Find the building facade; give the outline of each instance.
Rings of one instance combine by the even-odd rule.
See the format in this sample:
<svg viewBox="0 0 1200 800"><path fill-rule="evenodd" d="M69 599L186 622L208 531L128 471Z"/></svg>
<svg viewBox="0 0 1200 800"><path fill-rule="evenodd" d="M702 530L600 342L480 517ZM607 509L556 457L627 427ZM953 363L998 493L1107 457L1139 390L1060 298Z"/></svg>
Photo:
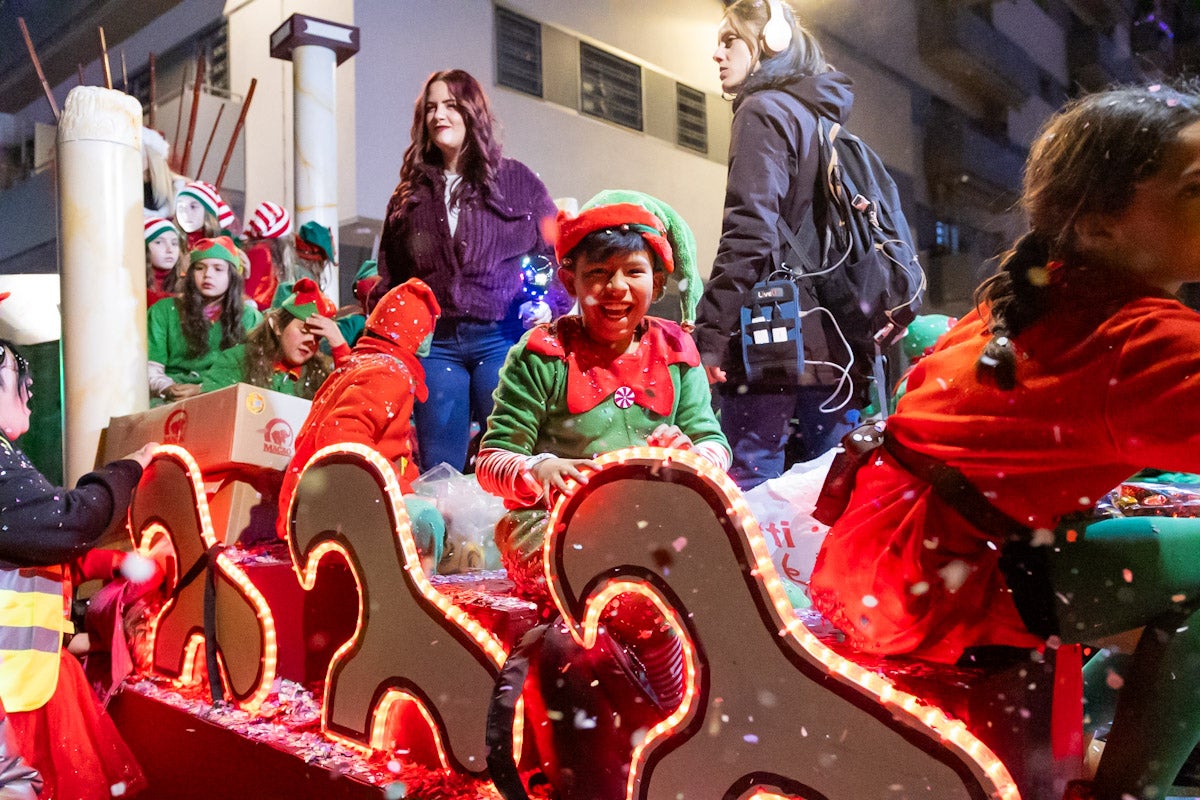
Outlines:
<svg viewBox="0 0 1200 800"><path fill-rule="evenodd" d="M454 66L473 72L487 89L502 127L505 152L535 168L556 198L585 200L601 188L633 187L661 197L677 208L696 230L701 265L711 264L719 236L730 119L729 102L720 97L712 53L722 0L64 0L53 4L11 3L0 6L0 274L57 271L52 117L14 21L22 7L58 103L78 81L102 82L96 25L105 26L115 85L149 103L149 57L156 55L154 124L179 149L188 123L196 52L205 54L205 93L194 127L192 174L199 165L201 149L211 150L199 177L212 181L252 78L258 86L221 190L241 217L261 200L293 202L292 64L269 57L268 36L293 12L359 27L361 50L337 69L339 241L344 285L372 252L409 137L414 99L429 72ZM930 276L930 308L961 314L993 258L1021 227L1015 207L1027 147L1044 119L1072 94L1121 81L1154 81L1194 63L1195 22L1190 3L1118 0L793 0L799 17L814 28L832 63L855 80L856 100L849 127L876 148L897 179Z"/></svg>

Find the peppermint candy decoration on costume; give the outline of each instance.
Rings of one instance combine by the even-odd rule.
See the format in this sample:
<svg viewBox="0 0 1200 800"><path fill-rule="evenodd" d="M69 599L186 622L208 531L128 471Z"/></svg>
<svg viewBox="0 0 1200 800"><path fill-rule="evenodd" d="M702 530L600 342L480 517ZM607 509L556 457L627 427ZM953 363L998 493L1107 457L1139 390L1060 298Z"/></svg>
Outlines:
<svg viewBox="0 0 1200 800"><path fill-rule="evenodd" d="M617 407L623 410L630 408L634 403L634 393L629 387L623 386L616 390L614 397L614 402Z"/></svg>

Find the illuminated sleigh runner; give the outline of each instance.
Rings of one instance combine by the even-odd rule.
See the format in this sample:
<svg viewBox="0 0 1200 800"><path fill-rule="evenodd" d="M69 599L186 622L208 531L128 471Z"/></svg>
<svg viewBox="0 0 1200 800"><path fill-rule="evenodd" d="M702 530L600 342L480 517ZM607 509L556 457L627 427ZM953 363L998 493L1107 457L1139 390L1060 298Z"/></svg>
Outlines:
<svg viewBox="0 0 1200 800"><path fill-rule="evenodd" d="M1018 695L1041 683L1050 688L1049 667L1032 663L997 674L977 675L971 701L957 706L976 710L975 728L986 734L992 748L971 733L963 722L823 644L799 621L785 595L753 516L729 478L690 453L643 448L614 452L598 459L603 468L570 498L561 499L552 517L544 555L552 596L575 641L587 649L595 644L603 608L623 592L636 592L651 601L684 638L685 693L680 705L635 746L624 793L626 799L793 797L808 800L862 800L866 798L1058 799L1078 764L1077 753L1055 758L1047 742L1021 741L1021 734L1049 730L1047 714L1029 716ZM1006 766L993 748L1009 753ZM524 793L507 788L510 799Z"/></svg>
<svg viewBox="0 0 1200 800"><path fill-rule="evenodd" d="M588 485L557 506L544 553L554 599L574 640L590 648L604 607L623 592L642 593L683 636L686 683L683 701L665 720L645 731L631 757L626 781L603 799L792 797L806 800L1056 798L1049 747L1029 746L1030 755L1002 762L993 751L1017 752L1008 718L1020 719L1021 702L986 688L976 694L1008 708L985 746L958 721L823 645L802 625L785 598L754 519L728 478L689 453L642 448L605 455ZM359 594L358 627L330 663L323 692L322 729L328 737L363 751L381 750L433 730L432 766L494 781L511 787L515 764L500 762L486 745L499 709L492 692L506 665L508 645L433 587L421 564L392 466L370 448L345 444L319 451L306 466L290 511L289 547L298 581L310 589L321 557L337 551L351 564ZM156 619L153 638L155 671L184 681L195 676L198 644L203 641L205 590L212 596L217 668L226 696L251 712L271 688L277 649L272 611L242 569L217 554L209 575L190 584ZM149 469L130 516L143 548L157 535L171 535L184 570L215 543L198 469L184 449L165 446ZM505 750L521 753L520 726ZM222 631L258 631L231 640ZM1026 674L1022 685L1044 680L1040 675ZM416 708L398 722L393 711ZM612 753L596 751L593 758L612 760Z"/></svg>

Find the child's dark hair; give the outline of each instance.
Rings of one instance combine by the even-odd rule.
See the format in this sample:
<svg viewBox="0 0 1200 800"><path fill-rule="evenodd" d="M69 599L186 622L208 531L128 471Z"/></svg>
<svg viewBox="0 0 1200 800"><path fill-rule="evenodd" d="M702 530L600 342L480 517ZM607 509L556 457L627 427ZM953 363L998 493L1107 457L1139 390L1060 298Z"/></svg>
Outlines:
<svg viewBox="0 0 1200 800"><path fill-rule="evenodd" d="M247 334L243 367L243 378L246 383L264 388L270 388L275 366L282 358L282 348L279 335L276 331L280 331L297 318L285 309L279 308L267 311L262 322ZM296 395L305 399L312 399L318 389L333 369L332 358L319 351L302 367Z"/></svg>
<svg viewBox="0 0 1200 800"><path fill-rule="evenodd" d="M784 50L774 55L762 51L762 32L771 14L768 0L736 0L726 10L725 17L739 37L748 43L759 56L759 66L743 82L738 91L738 95L771 88L780 88L795 81L797 77L817 75L831 70L818 42L811 32L797 20L791 7L784 2L778 3L784 22L791 30L791 41Z"/></svg>
<svg viewBox="0 0 1200 800"><path fill-rule="evenodd" d="M978 370L1005 390L1015 387L1016 360L1011 340L1046 314L1050 285L1048 263L1067 271L1084 259L1075 236L1075 224L1084 214L1116 214L1129 206L1138 183L1156 174L1165 148L1175 140L1182 129L1200 120L1200 101L1196 85L1121 87L1075 99L1046 123L1032 147L1026 164L1021 203L1031 228L1001 257L997 273L982 283L975 294L976 306L987 306L991 338L979 359Z"/></svg>
<svg viewBox="0 0 1200 800"><path fill-rule="evenodd" d="M196 265L192 264L181 281L182 291L176 301L182 332L188 346L188 357L195 358L207 352L210 323L204 315L204 308L208 301L200 292L191 274ZM223 350L246 341L243 321L245 309L244 278L238 267L229 264L229 286L220 301L221 307L218 323L222 326L222 333L219 348Z"/></svg>
<svg viewBox="0 0 1200 800"><path fill-rule="evenodd" d="M593 231L581 239L577 245L563 257L562 266L573 270L581 257L591 263L603 262L616 255L644 253L652 260L655 272L665 271L665 267L662 261L638 231L616 227Z"/></svg>

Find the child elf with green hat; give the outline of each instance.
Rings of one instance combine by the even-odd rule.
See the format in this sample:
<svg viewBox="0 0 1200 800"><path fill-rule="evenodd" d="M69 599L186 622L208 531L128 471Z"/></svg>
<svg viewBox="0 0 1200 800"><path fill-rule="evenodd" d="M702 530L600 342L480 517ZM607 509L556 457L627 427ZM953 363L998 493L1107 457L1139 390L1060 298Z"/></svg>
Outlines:
<svg viewBox="0 0 1200 800"><path fill-rule="evenodd" d="M181 399L201 393L201 374L213 365L219 352L244 342L248 332L263 319L256 306L247 302L243 292L246 266L240 252L229 237L199 238L189 254L190 269L181 282L181 296L162 299L151 307L147 314L147 330L150 392L153 404Z"/></svg>
<svg viewBox="0 0 1200 800"><path fill-rule="evenodd" d="M576 217L560 211L555 248L561 282L578 303L581 313L536 326L512 349L504 366L475 469L482 487L504 498L513 509L497 527L497 544L511 577L526 596L545 599L540 552L549 507L571 478L583 484L593 456L619 448L646 444L693 449L724 470L729 460L728 446L712 411L710 390L693 341L678 323L646 315L651 303L663 295L667 276L694 267L694 241L686 224L664 203L639 192L604 192L585 205ZM683 319L690 320L695 309L685 286Z"/></svg>
<svg viewBox="0 0 1200 800"><path fill-rule="evenodd" d="M200 389L206 392L243 382L286 394L311 399L335 366L349 357L350 348L333 318L336 312L333 302L319 290L315 281L306 277L296 282L291 293L277 309L268 310L261 323L247 335L246 342L222 351L211 368L204 373ZM322 339L328 342L333 355L332 359L320 351L319 344Z"/></svg>
<svg viewBox="0 0 1200 800"><path fill-rule="evenodd" d="M581 311L535 327L511 350L504 365L476 465L476 477L485 489L504 498L509 510L496 526L495 537L502 560L520 595L550 611L541 554L550 509L559 494L570 491L568 480L586 484L595 455L629 446L650 445L692 450L724 471L731 460L728 445L713 412L708 381L693 340L680 324L647 315L651 303L663 296L668 274L680 279L684 324L691 324L702 286L695 274L694 241L687 225L667 204L641 193L608 191L587 202L576 217L560 212L555 247L560 280ZM604 619L606 636L643 666L645 696L653 698L654 708L646 713L664 716L683 698L682 643L646 600L629 594L610 606ZM578 739L572 720L534 719L559 751ZM596 723L621 741L620 722L601 714ZM568 654L566 663L583 664L583 653Z"/></svg>

